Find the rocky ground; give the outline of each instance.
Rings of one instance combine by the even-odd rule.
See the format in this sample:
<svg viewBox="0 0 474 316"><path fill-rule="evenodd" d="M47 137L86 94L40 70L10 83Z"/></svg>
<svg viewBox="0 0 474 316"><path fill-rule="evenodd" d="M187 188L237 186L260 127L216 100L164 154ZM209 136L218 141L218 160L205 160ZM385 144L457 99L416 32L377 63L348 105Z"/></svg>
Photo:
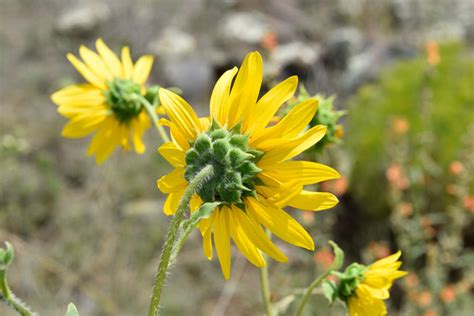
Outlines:
<svg viewBox="0 0 474 316"><path fill-rule="evenodd" d="M474 2L470 0L388 0L288 1L268 0L185 0L91 1L53 0L1 0L0 5L0 66L0 131L2 146L15 149L1 152L0 240L10 240L17 249L17 258L11 272L13 289L43 315L62 315L67 303L73 299L81 309L83 315L142 315L146 309L155 266L168 220L159 211L163 197L155 188L155 180L170 168L154 151L159 142L151 131L147 136L148 151L145 155L117 154L101 168L84 156L88 140L65 140L60 137L60 130L65 121L57 115L48 96L64 84L81 80L65 58L67 52L76 52L82 43L90 47L100 36L116 51L124 44L130 45L134 57L150 52L157 57L151 79L156 83L181 87L186 98L202 112L206 110L210 90L217 77L225 70L237 64L248 51L258 49L264 55L266 86L272 85L281 78L296 74L311 92L338 95L337 107L345 108L344 100L362 84L375 78L383 68L395 60L412 57L427 40L458 40L474 43ZM211 266L201 254L199 237L194 236L168 285L163 315L257 315L260 307L256 269L236 258L233 281L224 283L215 262ZM294 258L289 266L275 267L273 284L276 296L281 298L289 286L302 286L313 271L298 271L305 261L305 251L286 249ZM319 217L321 234L326 234L333 217L324 214ZM4 306L0 306L0 315L10 315Z"/></svg>

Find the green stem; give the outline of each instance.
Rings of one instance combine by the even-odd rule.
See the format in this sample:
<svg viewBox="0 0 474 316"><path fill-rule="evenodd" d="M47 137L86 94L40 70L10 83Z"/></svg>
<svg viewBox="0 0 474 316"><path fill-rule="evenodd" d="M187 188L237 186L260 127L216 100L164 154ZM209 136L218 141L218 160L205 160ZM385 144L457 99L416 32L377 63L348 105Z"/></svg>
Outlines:
<svg viewBox="0 0 474 316"><path fill-rule="evenodd" d="M185 212L188 206L192 196L196 190L198 188L210 177L214 174L214 169L212 165L208 165L201 170L190 182L179 204L177 211L173 218L169 228L164 246L161 253L157 274L155 279L155 283L149 309L148 316L153 316L157 315L163 287L167 271L169 266L171 254L175 245L177 234Z"/></svg>
<svg viewBox="0 0 474 316"><path fill-rule="evenodd" d="M4 301L7 305L14 309L19 315L24 316L33 316L36 314L30 310L26 305L13 294L9 287L6 279L6 275L5 270L0 271L0 289L1 291L0 296L0 300Z"/></svg>
<svg viewBox="0 0 474 316"><path fill-rule="evenodd" d="M266 262L265 266L263 266L260 270L260 278L261 292L263 304L265 315L269 316L273 316L272 306L271 301L271 294L269 282L268 271L268 261L265 255L264 254L264 258ZM271 238L271 234L267 229L266 232L270 239Z"/></svg>
<svg viewBox="0 0 474 316"><path fill-rule="evenodd" d="M172 253L170 259L170 265L172 265L175 261L185 242L192 231L193 230L188 230L186 231L182 231L172 251Z"/></svg>
<svg viewBox="0 0 474 316"><path fill-rule="evenodd" d="M170 139L161 125L159 125L159 118L157 114L154 106L144 97L140 95L136 95L146 110L152 120L154 125L161 137L164 143L169 142L170 142Z"/></svg>
<svg viewBox="0 0 474 316"><path fill-rule="evenodd" d="M317 278L310 284L301 300L296 313L295 315L297 316L301 316L303 312L304 308L312 294L314 289L321 284L324 280L330 273L332 271L330 268L329 270L322 274Z"/></svg>
<svg viewBox="0 0 474 316"><path fill-rule="evenodd" d="M263 303L264 307L265 315L269 316L273 315L272 311L272 307L270 297L270 291L268 275L268 266L266 265L260 269L260 273L261 291Z"/></svg>

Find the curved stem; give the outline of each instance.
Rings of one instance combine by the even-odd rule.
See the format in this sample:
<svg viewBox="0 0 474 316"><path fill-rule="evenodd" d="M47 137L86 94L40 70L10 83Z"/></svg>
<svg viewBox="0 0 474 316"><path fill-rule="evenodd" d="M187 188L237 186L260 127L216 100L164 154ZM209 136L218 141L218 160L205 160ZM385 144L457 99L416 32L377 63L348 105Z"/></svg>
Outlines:
<svg viewBox="0 0 474 316"><path fill-rule="evenodd" d="M198 187L202 185L204 181L205 181L214 174L214 169L212 165L208 165L201 170L190 182L179 204L177 211L173 218L169 228L164 246L161 253L157 274L155 279L155 283L151 300L148 315L153 316L157 315L163 287L167 271L169 266L171 254L176 241L177 234L185 212L188 206L192 196Z"/></svg>
<svg viewBox="0 0 474 316"><path fill-rule="evenodd" d="M0 271L0 289L1 291L0 296L0 300L4 301L8 305L22 316L33 316L36 314L30 310L25 304L12 293L9 287L6 279L5 270Z"/></svg>
<svg viewBox="0 0 474 316"><path fill-rule="evenodd" d="M136 95L146 110L152 120L155 127L160 135L162 139L165 143L170 141L170 139L162 126L158 124L159 120L159 118L155 110L155 107L144 97L140 95Z"/></svg>
<svg viewBox="0 0 474 316"><path fill-rule="evenodd" d="M295 315L297 316L301 316L303 312L304 308L312 294L314 289L322 283L326 277L331 271L332 270L328 270L313 281L307 289L304 295L301 300L296 313Z"/></svg>
<svg viewBox="0 0 474 316"><path fill-rule="evenodd" d="M271 294L268 275L268 263L266 263L260 270L259 277L260 275L261 292L263 304L265 315L269 316L273 316L272 306L271 301ZM270 239L271 238L271 234L267 229L266 232ZM263 254L265 259L267 259L265 255Z"/></svg>

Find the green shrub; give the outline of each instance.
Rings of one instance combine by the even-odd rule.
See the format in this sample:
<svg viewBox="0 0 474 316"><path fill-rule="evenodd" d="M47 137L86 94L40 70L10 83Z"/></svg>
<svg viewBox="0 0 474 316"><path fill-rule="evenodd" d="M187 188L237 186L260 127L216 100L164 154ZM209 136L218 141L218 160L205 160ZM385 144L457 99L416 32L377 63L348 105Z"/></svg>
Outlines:
<svg viewBox="0 0 474 316"><path fill-rule="evenodd" d="M407 142L406 153L413 172L408 176L411 183L419 183L430 179L445 180L451 161L462 159L461 153L465 145L465 135L470 125L474 125L474 60L466 48L459 44L449 44L440 47L440 64L430 65L424 57L398 63L383 73L379 81L363 86L351 100L345 139L353 163L351 175L352 182L351 190L359 201L371 201L367 206L367 211L381 215L386 214L388 197L388 181L386 181L386 172L393 160L391 145L398 133L406 134ZM422 194L431 194L438 202L443 195L440 191L448 183L437 183L442 185L430 186L430 191ZM437 203L436 207L443 208L444 204ZM472 191L473 182L471 178L470 185Z"/></svg>

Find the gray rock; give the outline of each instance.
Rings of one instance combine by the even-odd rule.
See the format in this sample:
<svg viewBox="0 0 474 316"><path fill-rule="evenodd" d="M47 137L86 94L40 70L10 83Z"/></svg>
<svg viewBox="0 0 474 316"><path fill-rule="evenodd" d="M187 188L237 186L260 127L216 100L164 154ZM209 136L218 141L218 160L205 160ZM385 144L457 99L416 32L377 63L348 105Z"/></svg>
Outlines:
<svg viewBox="0 0 474 316"><path fill-rule="evenodd" d="M224 17L219 28L220 36L227 40L233 41L235 40L250 44L259 44L265 35L265 34L269 32L270 28L266 20L264 15L258 12L238 12L236 13L232 13Z"/></svg>
<svg viewBox="0 0 474 316"><path fill-rule="evenodd" d="M149 49L155 54L159 56L182 56L187 55L191 53L195 50L196 46L196 41L193 35L173 27L169 27L164 29L160 36L156 39L151 41L149 45Z"/></svg>
<svg viewBox="0 0 474 316"><path fill-rule="evenodd" d="M66 35L79 36L83 36L88 35L94 31L101 24L108 20L111 16L111 12L108 6L104 3L92 3L85 6L76 7L60 15L56 23L55 28L58 33Z"/></svg>
<svg viewBox="0 0 474 316"><path fill-rule="evenodd" d="M347 68L350 58L356 54L360 53L363 49L365 45L365 40L362 34L356 28L348 27L344 27L336 30L330 34L325 45L326 46L324 56L325 64L330 68L340 70L344 70Z"/></svg>
<svg viewBox="0 0 474 316"><path fill-rule="evenodd" d="M214 77L213 68L211 64L205 56L193 55L183 56L185 57L174 56L162 60L162 64L160 68L166 78L166 81L174 86L183 90L185 98L189 99L190 102L198 101L207 101Z"/></svg>
<svg viewBox="0 0 474 316"><path fill-rule="evenodd" d="M342 78L341 83L342 90L346 92L353 92L356 88L365 83L376 78L386 66L397 60L405 58L411 58L416 56L416 49L396 43L381 43L372 45L362 52L352 57L349 62L347 69Z"/></svg>
<svg viewBox="0 0 474 316"><path fill-rule="evenodd" d="M279 45L271 54L268 66L266 65L269 76L276 75L285 67L289 65L294 65L304 67L310 67L316 63L321 54L321 47L316 43L306 43L298 41L287 43Z"/></svg>

